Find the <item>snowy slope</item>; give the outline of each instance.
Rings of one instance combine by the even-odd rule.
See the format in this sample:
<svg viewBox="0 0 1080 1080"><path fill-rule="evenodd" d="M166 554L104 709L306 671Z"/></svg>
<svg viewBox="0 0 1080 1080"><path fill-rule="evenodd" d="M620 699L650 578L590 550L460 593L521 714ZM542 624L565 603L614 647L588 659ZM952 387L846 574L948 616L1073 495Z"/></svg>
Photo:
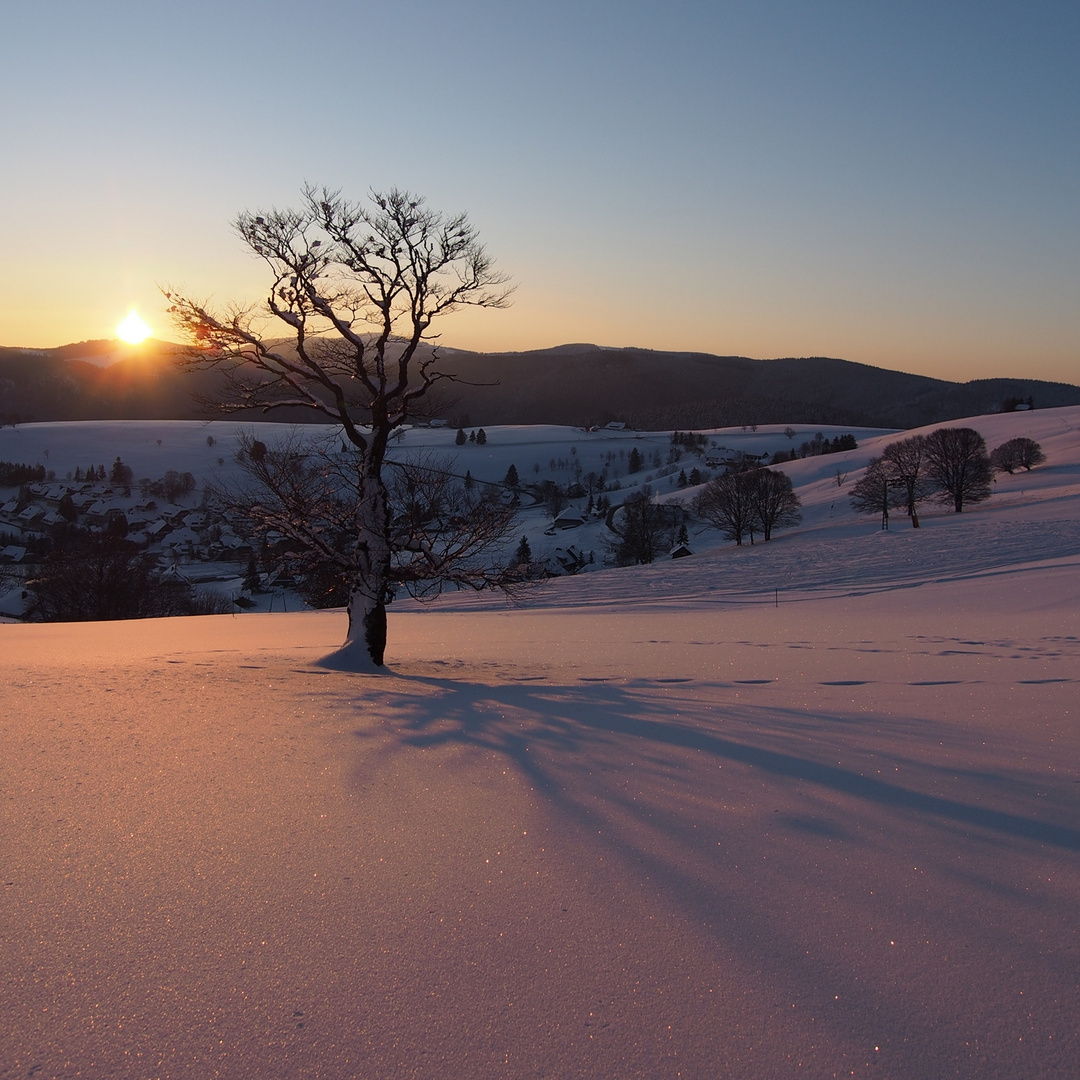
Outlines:
<svg viewBox="0 0 1080 1080"><path fill-rule="evenodd" d="M806 509L804 524L754 548L696 544L694 558L555 581L514 609L485 597L448 597L429 607L393 606L387 675L367 678L319 666L345 633L341 613L254 615L91 625L0 625L3 894L4 1009L0 1011L0 1075L510 1077L1073 1077L1080 1052L1080 719L1080 409L972 419L992 446L1018 434L1038 439L1050 460L1033 473L999 479L994 498L960 515L932 510L916 533L900 518L888 534L848 510L845 492L878 445L871 436L849 455L790 464ZM494 473L525 445L564 446L537 433L489 434Z"/></svg>

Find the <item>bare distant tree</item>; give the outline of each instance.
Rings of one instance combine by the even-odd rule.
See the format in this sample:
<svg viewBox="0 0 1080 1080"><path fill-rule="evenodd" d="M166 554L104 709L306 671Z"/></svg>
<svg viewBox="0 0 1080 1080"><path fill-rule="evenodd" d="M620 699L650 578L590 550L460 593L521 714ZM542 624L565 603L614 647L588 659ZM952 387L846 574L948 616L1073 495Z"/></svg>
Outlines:
<svg viewBox="0 0 1080 1080"><path fill-rule="evenodd" d="M749 473L730 472L710 480L693 500L692 506L694 513L720 531L727 539L734 540L737 546L742 546L744 535L748 534L754 521L754 510L751 503L748 479Z"/></svg>
<svg viewBox="0 0 1080 1080"><path fill-rule="evenodd" d="M990 455L991 466L997 471L1004 471L1011 474L1021 467L1027 471L1046 462L1046 456L1039 444L1030 438L1014 438L994 449Z"/></svg>
<svg viewBox="0 0 1080 1080"><path fill-rule="evenodd" d="M666 517L663 510L652 501L650 488L646 485L643 489L629 496L618 512L612 516L612 528L620 539L614 547L615 562L621 566L635 565L652 563L664 546Z"/></svg>
<svg viewBox="0 0 1080 1080"><path fill-rule="evenodd" d="M787 475L781 472L763 468L729 472L710 481L694 500L693 511L741 547L743 535L749 534L752 542L754 529L758 526L767 542L775 528L795 525L801 520L799 500Z"/></svg>
<svg viewBox="0 0 1080 1080"><path fill-rule="evenodd" d="M891 468L891 476L904 495L903 503L914 528L919 528L917 504L933 492L935 485L928 474L927 441L925 436L915 435L890 444L884 449L881 457Z"/></svg>
<svg viewBox="0 0 1080 1080"><path fill-rule="evenodd" d="M991 491L992 470L984 439L979 432L971 428L942 427L926 436L927 475L938 487L942 501L951 501L956 512L961 513L965 503L982 501L990 497Z"/></svg>
<svg viewBox="0 0 1080 1080"><path fill-rule="evenodd" d="M31 618L46 622L98 621L192 614L190 589L172 588L162 584L155 571L155 560L144 553L133 543L120 536L107 533L82 536L54 549L26 583L33 598L28 614Z"/></svg>
<svg viewBox="0 0 1080 1080"><path fill-rule="evenodd" d="M900 489L901 483L897 475L894 463L881 457L872 457L868 463L863 475L852 488L849 497L853 509L860 513L879 513L881 517L881 528L886 531L889 527L889 513L891 508L903 504L903 496Z"/></svg>
<svg viewBox="0 0 1080 1080"><path fill-rule="evenodd" d="M770 541L774 529L794 526L801 521L800 500L794 491L791 480L785 473L766 468L762 468L747 474L750 482L750 502L756 519L762 529L764 540Z"/></svg>
<svg viewBox="0 0 1080 1080"><path fill-rule="evenodd" d="M242 478L217 484L212 496L229 510L242 529L263 542L276 538L277 560L300 578L314 606L334 606L347 601L353 581L363 568L361 521L363 512L354 452L335 453L332 439L320 444L293 431L269 446L247 434L241 436L237 459ZM509 587L514 581L505 574L505 546L517 523L515 510L502 502L495 487L469 488L453 471L453 460L429 455L384 463L392 559L388 572L388 596L401 589L420 600L435 596L448 584L464 588L480 588L490 585Z"/></svg>
<svg viewBox="0 0 1080 1080"><path fill-rule="evenodd" d="M437 348L424 346L436 319L464 306L496 308L507 305L510 290L464 214L445 215L427 208L421 198L396 189L372 194L366 203L352 203L331 190L305 187L299 209L244 212L234 222L239 236L270 270L271 288L262 308L231 307L220 311L174 291L166 291L173 317L192 345L189 365L219 369L226 379L220 406L224 411L302 406L340 425L353 454L357 503L350 566L349 628L343 652L347 663L383 666L386 641L386 605L394 584L393 565L398 548L384 468L389 440L436 383L453 377L440 367Z"/></svg>

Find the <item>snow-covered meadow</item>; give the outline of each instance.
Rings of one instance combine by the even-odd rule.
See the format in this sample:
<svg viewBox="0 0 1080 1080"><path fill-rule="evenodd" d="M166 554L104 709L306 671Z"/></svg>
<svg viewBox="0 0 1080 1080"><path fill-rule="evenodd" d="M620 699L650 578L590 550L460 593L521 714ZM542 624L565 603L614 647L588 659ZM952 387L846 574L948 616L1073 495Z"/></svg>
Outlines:
<svg viewBox="0 0 1080 1080"><path fill-rule="evenodd" d="M1080 1057L1080 408L971 418L991 447L1017 435L1039 440L1049 461L1034 472L997 478L993 498L958 515L929 509L916 532L897 514L888 533L850 511L847 494L861 467L893 435L858 431L859 450L785 464L805 507L803 525L739 550L691 528L693 557L551 581L514 608L487 594L392 606L387 674L365 677L319 665L345 635L341 613L262 614L103 624L0 625L3 826L1 1076L292 1077L1073 1077ZM579 456L587 470L612 449L667 447L667 436L494 428L486 446L460 451L481 481ZM141 476L185 468L201 476L227 454L224 427L181 440L192 456L155 458L180 428L106 425L97 462L121 455ZM32 460L33 439L60 475L86 455L59 424L0 430L0 460ZM735 450L783 449L782 430L716 433ZM428 431L407 439L453 442L454 431ZM654 475L652 488L667 499L682 492ZM542 544L544 519L539 512L525 524Z"/></svg>

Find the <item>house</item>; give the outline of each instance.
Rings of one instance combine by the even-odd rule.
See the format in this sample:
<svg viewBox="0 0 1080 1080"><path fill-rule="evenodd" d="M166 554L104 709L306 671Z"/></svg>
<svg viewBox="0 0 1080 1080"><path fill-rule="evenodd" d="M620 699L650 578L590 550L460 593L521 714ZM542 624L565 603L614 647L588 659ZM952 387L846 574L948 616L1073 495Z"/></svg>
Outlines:
<svg viewBox="0 0 1080 1080"><path fill-rule="evenodd" d="M570 575L576 574L587 564L588 560L582 552L571 544L565 548L556 548L554 552L554 559L563 572Z"/></svg>
<svg viewBox="0 0 1080 1080"><path fill-rule="evenodd" d="M145 532L150 542L158 542L168 535L172 527L163 518L159 518L145 527Z"/></svg>
<svg viewBox="0 0 1080 1080"><path fill-rule="evenodd" d="M575 528L583 525L585 521L584 516L580 510L569 507L559 513L554 519L553 524L556 528L563 529Z"/></svg>
<svg viewBox="0 0 1080 1080"><path fill-rule="evenodd" d="M17 521L24 527L34 527L45 515L45 511L42 507L32 504L27 506L20 512L16 516Z"/></svg>
<svg viewBox="0 0 1080 1080"><path fill-rule="evenodd" d="M174 563L162 570L157 579L163 584L181 586L190 586L191 580L188 576L179 569L178 565Z"/></svg>
<svg viewBox="0 0 1080 1080"><path fill-rule="evenodd" d="M45 511L40 520L37 527L53 532L67 528L68 522L63 517L54 510L50 509Z"/></svg>
<svg viewBox="0 0 1080 1080"><path fill-rule="evenodd" d="M676 559L686 557L692 555L692 551L686 543L681 542L671 549L670 556L672 559Z"/></svg>
<svg viewBox="0 0 1080 1080"><path fill-rule="evenodd" d="M196 546L200 544L200 537L191 528L183 527L168 534L162 541L162 546L175 550L180 549L190 555L194 553Z"/></svg>
<svg viewBox="0 0 1080 1080"><path fill-rule="evenodd" d="M230 551L235 551L246 546L248 541L238 536L234 533L224 528L219 541L222 547Z"/></svg>
<svg viewBox="0 0 1080 1080"><path fill-rule="evenodd" d="M31 602L30 592L21 586L17 586L8 591L0 594L0 617L22 621Z"/></svg>

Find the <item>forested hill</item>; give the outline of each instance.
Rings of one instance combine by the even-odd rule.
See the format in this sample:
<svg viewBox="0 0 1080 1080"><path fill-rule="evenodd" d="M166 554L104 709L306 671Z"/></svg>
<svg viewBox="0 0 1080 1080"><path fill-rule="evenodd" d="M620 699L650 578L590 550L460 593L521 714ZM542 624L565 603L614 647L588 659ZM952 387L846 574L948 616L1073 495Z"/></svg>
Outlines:
<svg viewBox="0 0 1080 1080"><path fill-rule="evenodd" d="M601 348L591 345L569 345L549 350L512 354L449 353L448 364L464 380L477 385L457 385L458 409L476 423L602 423L616 418L643 429L699 428L749 423L827 423L904 428L999 410L1007 399L1031 397L1036 408L1080 403L1080 387L1025 379L991 379L961 384L834 359L817 357L764 360L693 353Z"/></svg>
<svg viewBox="0 0 1080 1080"><path fill-rule="evenodd" d="M1000 410L1007 402L1031 398L1035 408L1080 404L1080 386L1021 378L980 380L960 384L836 359L815 357L766 360L578 344L523 353L476 353L444 348L442 367L458 376L433 403L435 413L455 422L466 416L469 424L597 424L619 419L641 429L699 428L760 423L812 423L907 428ZM164 343L124 348L112 342L88 342L52 350L0 349L0 421L96 419L193 419L209 415L196 398L213 396L216 378L212 372L188 373L179 368L179 348Z"/></svg>

